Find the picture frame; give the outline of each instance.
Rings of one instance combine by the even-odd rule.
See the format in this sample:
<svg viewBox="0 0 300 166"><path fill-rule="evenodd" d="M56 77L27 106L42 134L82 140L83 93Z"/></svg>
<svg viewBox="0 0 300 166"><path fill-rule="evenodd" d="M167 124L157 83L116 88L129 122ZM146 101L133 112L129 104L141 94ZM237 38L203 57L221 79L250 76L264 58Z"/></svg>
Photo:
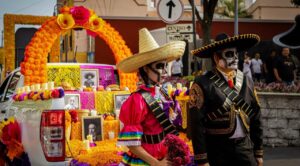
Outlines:
<svg viewBox="0 0 300 166"><path fill-rule="evenodd" d="M83 86L88 87L97 87L99 84L99 70L97 69L81 69L80 78L80 83L83 88Z"/></svg>
<svg viewBox="0 0 300 166"><path fill-rule="evenodd" d="M80 96L79 94L65 94L64 99L65 104L64 109L71 110L77 110L81 109L81 105Z"/></svg>
<svg viewBox="0 0 300 166"><path fill-rule="evenodd" d="M98 141L102 141L103 139L103 120L102 116L83 116L82 119L82 140L85 140L89 134L93 136L93 142Z"/></svg>
<svg viewBox="0 0 300 166"><path fill-rule="evenodd" d="M127 99L130 95L131 94L114 94L114 112L116 115L116 117L119 117L119 113L122 105Z"/></svg>

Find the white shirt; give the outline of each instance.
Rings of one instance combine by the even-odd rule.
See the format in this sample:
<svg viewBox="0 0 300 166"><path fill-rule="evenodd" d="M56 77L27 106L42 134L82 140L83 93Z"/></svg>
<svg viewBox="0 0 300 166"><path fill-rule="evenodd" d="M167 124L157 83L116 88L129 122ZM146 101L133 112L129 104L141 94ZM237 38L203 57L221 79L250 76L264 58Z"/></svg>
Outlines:
<svg viewBox="0 0 300 166"><path fill-rule="evenodd" d="M252 79L252 75L250 67L251 65L251 61L249 58L248 63L245 63L244 61L243 68L243 73L248 76L248 77Z"/></svg>
<svg viewBox="0 0 300 166"><path fill-rule="evenodd" d="M252 69L254 73L261 73L261 65L263 64L261 60L261 59L256 60L255 57L254 60L253 58L251 62L252 66Z"/></svg>
<svg viewBox="0 0 300 166"><path fill-rule="evenodd" d="M172 74L181 74L181 69L183 66L182 62L180 61L182 60L176 61L177 60L173 61L172 66Z"/></svg>

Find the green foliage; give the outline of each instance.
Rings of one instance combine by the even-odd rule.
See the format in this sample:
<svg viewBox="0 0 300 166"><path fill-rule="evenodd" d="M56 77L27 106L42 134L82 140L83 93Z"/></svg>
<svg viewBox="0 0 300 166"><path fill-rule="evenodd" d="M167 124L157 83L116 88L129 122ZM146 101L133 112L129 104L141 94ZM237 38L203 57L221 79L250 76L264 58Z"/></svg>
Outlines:
<svg viewBox="0 0 300 166"><path fill-rule="evenodd" d="M298 6L296 7L300 6L300 0L291 0L291 3L296 6Z"/></svg>
<svg viewBox="0 0 300 166"><path fill-rule="evenodd" d="M234 4L235 0L222 0L221 3L225 8L224 12L222 14L225 16L232 18L234 17L235 9L235 8ZM238 0L238 14L239 18L251 18L251 15L248 14L245 8L244 0Z"/></svg>

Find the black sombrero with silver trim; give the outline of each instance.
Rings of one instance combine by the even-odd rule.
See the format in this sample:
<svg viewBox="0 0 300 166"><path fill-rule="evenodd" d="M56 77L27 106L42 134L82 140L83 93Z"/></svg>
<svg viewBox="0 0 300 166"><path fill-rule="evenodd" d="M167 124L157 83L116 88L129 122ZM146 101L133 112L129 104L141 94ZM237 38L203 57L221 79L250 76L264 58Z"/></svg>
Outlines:
<svg viewBox="0 0 300 166"><path fill-rule="evenodd" d="M223 33L222 33L218 35L217 36L214 42L210 44L191 51L192 54L198 57L203 58L210 58L213 54L213 52L224 49L229 48L237 48L237 51L243 51L247 49L252 47L257 44L260 40L259 36L255 34L246 34L238 35L233 37L229 37L227 34Z"/></svg>
<svg viewBox="0 0 300 166"><path fill-rule="evenodd" d="M293 48L291 49L296 49L300 48L300 15L297 15L295 18L295 22L292 28L291 28L287 31L277 35L273 37L273 42L278 45L284 47Z"/></svg>

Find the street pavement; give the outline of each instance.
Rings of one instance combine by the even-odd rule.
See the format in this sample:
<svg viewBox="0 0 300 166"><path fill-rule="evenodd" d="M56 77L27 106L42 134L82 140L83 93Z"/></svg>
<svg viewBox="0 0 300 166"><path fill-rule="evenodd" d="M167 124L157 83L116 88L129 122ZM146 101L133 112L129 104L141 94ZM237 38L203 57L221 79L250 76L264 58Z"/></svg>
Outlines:
<svg viewBox="0 0 300 166"><path fill-rule="evenodd" d="M274 147L276 148L269 147L265 147L264 150L264 166L300 166L300 147Z"/></svg>

